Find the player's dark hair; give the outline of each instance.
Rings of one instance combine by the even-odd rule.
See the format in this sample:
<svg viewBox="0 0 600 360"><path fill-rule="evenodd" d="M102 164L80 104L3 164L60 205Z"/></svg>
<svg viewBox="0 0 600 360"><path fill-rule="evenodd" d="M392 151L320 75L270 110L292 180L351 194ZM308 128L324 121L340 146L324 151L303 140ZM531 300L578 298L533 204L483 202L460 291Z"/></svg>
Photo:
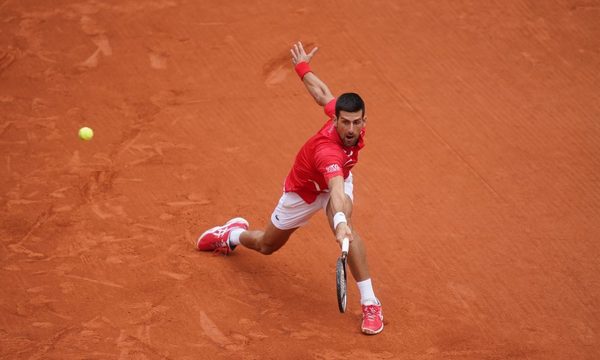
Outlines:
<svg viewBox="0 0 600 360"><path fill-rule="evenodd" d="M362 110L362 117L365 113L365 105L363 100L358 94L354 93L345 93L340 95L336 102L335 109L335 113L336 117L339 117L340 111L352 112L356 112Z"/></svg>

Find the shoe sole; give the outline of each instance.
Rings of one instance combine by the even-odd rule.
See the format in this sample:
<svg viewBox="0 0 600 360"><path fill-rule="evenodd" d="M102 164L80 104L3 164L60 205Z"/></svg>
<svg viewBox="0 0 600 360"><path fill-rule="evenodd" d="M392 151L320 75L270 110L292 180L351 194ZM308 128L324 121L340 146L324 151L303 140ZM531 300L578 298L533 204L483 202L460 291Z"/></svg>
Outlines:
<svg viewBox="0 0 600 360"><path fill-rule="evenodd" d="M207 234L221 227L227 226L233 223L238 222L244 223L248 228L249 226L249 222L243 218L239 217L238 217L231 219L224 224L226 225L220 226L216 226L202 233L197 239L197 249L199 249L199 243L202 238Z"/></svg>
<svg viewBox="0 0 600 360"><path fill-rule="evenodd" d="M361 328L363 329L361 329L364 334L371 335L375 335L381 333L384 327L383 322L381 328L375 331L367 329Z"/></svg>

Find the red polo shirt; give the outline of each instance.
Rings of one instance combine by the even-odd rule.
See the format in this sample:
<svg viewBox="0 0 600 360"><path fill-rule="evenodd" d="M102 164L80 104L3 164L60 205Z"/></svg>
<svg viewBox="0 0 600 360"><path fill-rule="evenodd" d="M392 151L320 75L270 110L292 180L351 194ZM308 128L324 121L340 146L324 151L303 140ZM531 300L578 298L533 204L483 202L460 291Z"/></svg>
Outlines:
<svg viewBox="0 0 600 360"><path fill-rule="evenodd" d="M285 192L296 192L306 203L312 203L320 193L328 192L328 182L332 177L341 175L346 179L349 175L350 171L358 161L358 153L364 146L364 140L365 128L362 129L356 146L345 147L335 128L332 120L335 114L335 98L323 108L329 119L320 130L305 143L296 156L295 161L285 181Z"/></svg>

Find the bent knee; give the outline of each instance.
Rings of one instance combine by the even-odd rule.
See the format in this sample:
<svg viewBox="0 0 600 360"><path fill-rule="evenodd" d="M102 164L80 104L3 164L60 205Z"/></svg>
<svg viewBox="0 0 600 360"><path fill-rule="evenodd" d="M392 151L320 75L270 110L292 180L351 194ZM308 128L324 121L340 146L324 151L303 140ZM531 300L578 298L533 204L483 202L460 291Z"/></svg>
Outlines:
<svg viewBox="0 0 600 360"><path fill-rule="evenodd" d="M264 255L270 255L280 249L276 247L264 246L262 248L261 246L260 253L262 253Z"/></svg>

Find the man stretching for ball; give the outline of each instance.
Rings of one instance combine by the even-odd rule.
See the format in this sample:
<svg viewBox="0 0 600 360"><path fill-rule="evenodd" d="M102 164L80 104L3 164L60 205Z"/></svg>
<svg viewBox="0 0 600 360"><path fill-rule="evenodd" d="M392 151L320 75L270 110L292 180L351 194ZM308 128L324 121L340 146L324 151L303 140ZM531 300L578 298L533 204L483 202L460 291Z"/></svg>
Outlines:
<svg viewBox="0 0 600 360"><path fill-rule="evenodd" d="M358 160L358 153L364 146L364 140L366 119L364 102L356 93L344 93L336 100L327 86L310 69L309 62L316 52L317 47L307 54L299 41L291 50L292 60L296 71L310 94L320 106L324 106L324 110L329 119L319 131L305 143L297 155L294 164L285 181L284 192L271 216L271 221L264 231L256 230L249 230L249 223L243 218L235 218L228 221L225 225L212 228L203 233L198 239L197 246L199 250L220 252L227 254L235 249L238 244L267 255L279 250L288 240L293 232L308 222L312 215L321 209L325 209L327 218L339 244L347 237L351 240L348 261L351 272L356 281L360 292L363 315L361 329L364 334L379 334L384 328L381 304L374 294L367 264L365 246L360 236L352 230L353 186L351 170Z"/></svg>

